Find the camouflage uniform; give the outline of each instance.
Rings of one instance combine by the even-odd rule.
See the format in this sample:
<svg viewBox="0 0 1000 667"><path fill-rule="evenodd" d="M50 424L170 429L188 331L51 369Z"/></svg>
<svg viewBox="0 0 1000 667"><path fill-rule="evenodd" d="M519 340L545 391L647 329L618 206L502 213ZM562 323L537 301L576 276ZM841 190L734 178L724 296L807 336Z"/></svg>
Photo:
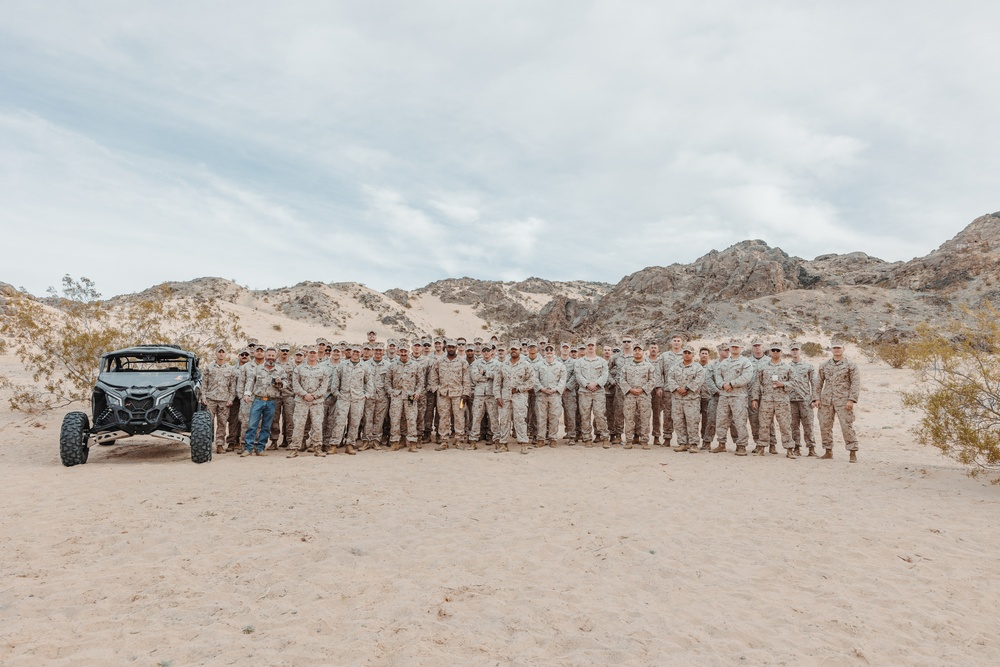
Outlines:
<svg viewBox="0 0 1000 667"><path fill-rule="evenodd" d="M588 444L593 443L595 427L597 440L606 440L609 436L606 415L605 386L608 381L609 373L608 362L601 357L590 359L586 357L581 357L576 360L574 367L574 373L579 387L577 392L580 421L579 426L582 440ZM587 390L587 384L598 383L598 389L594 391Z"/></svg>
<svg viewBox="0 0 1000 667"><path fill-rule="evenodd" d="M719 362L717 369L717 381L720 391L717 413L716 434L725 434L732 424L736 424L737 436L735 442L738 448L745 448L748 442L747 421L747 411L748 407L747 394L754 375L754 365L747 359L741 356L731 357ZM726 391L723 386L728 383L732 386L732 391ZM725 442L720 437L720 445Z"/></svg>
<svg viewBox="0 0 1000 667"><path fill-rule="evenodd" d="M289 382L282 391L276 404L276 410L270 431L271 449L277 449L279 438L282 437L282 446L287 448L292 441L293 431L293 416L295 408L295 399ZM292 358L285 362L276 361L276 365L281 366L285 371L287 376L290 380L296 364Z"/></svg>
<svg viewBox="0 0 1000 667"><path fill-rule="evenodd" d="M381 441L384 423L388 414L389 402L386 379L390 364L384 359L377 362L373 359L368 362L374 389L374 396L366 400L365 413L365 438L367 447L377 446Z"/></svg>
<svg viewBox="0 0 1000 667"><path fill-rule="evenodd" d="M758 372L761 367L770 363L770 357L766 354L760 358L756 358L751 355L748 359L754 367L754 378L748 390L747 398L750 429L755 445L763 445L777 446L777 436L775 432L769 430L770 438L767 443L762 443L760 439L760 426L759 407L754 409L751 403L756 390Z"/></svg>
<svg viewBox="0 0 1000 667"><path fill-rule="evenodd" d="M633 441L648 448L650 426L651 404L651 395L656 384L657 372L652 363L645 359L638 362L632 359L622 362L618 382L623 404L623 426L622 437L626 447L631 447ZM633 388L639 388L643 391L638 396L629 392Z"/></svg>
<svg viewBox="0 0 1000 667"><path fill-rule="evenodd" d="M351 447L360 437L360 427L367 399L374 396L374 382L368 363L347 361L339 364L336 392L337 400L332 443L335 448L346 430L346 444Z"/></svg>
<svg viewBox="0 0 1000 667"><path fill-rule="evenodd" d="M499 426L498 410L494 393L495 378L500 366L499 362L494 358L488 362L480 358L470 365L470 377L474 388L472 416L469 431L471 439L478 440L481 432L481 426L484 414L488 417L494 440L498 440Z"/></svg>
<svg viewBox="0 0 1000 667"><path fill-rule="evenodd" d="M715 436L716 418L719 390L715 382L715 369L718 361L711 361L704 367L705 373L705 380L700 393L701 438L703 445L703 449L708 449Z"/></svg>
<svg viewBox="0 0 1000 667"><path fill-rule="evenodd" d="M330 377L330 394L324 398L324 418L322 431L324 440L323 445L324 450L338 447L344 434L338 433L335 440L334 428L336 419L336 408L338 399L337 392L339 381L340 367L347 362L342 360L335 364L329 358L320 363L325 364L325 369Z"/></svg>
<svg viewBox="0 0 1000 667"><path fill-rule="evenodd" d="M454 435L460 439L464 439L464 397L471 396L472 390L468 364L465 359L457 356L450 361L446 356L437 360L432 368L430 384L437 397L437 410L439 417L438 431L443 444ZM454 429L451 427L454 419Z"/></svg>
<svg viewBox="0 0 1000 667"><path fill-rule="evenodd" d="M560 419L562 411L562 394L566 388L566 366L559 360L555 359L550 363L544 360L540 363L535 365L535 376L534 385L536 412L538 423L538 440L543 443L548 442L554 446L554 442L558 437ZM553 389L557 392L551 395L542 392L543 389Z"/></svg>
<svg viewBox="0 0 1000 667"><path fill-rule="evenodd" d="M248 361L243 364L239 364L239 361L230 366L233 374L235 389L235 398L228 410L228 416L227 423L228 433L226 441L227 450L233 450L242 449L242 438L243 430L241 426L241 417L243 408L242 393L242 389L239 385L239 381L242 374L243 367L252 362Z"/></svg>
<svg viewBox="0 0 1000 667"><path fill-rule="evenodd" d="M827 450L833 450L833 436L832 431L835 416L839 419L846 449L850 451L858 451L858 440L853 426L855 419L855 410L846 410L847 401L858 402L861 386L860 371L855 363L844 357L840 362L830 359L821 364L816 374L816 382L814 392L819 401L818 415L822 445Z"/></svg>
<svg viewBox="0 0 1000 667"><path fill-rule="evenodd" d="M203 400L213 420L215 445L217 453L224 452L226 445L226 433L231 407L234 401L238 400L236 394L236 368L227 363L219 364L213 361L202 368L203 375L201 389Z"/></svg>
<svg viewBox="0 0 1000 667"><path fill-rule="evenodd" d="M652 424L651 433L654 439L654 443L659 444L663 431L663 408L665 389L664 387L666 378L661 371L661 364L662 354L655 359L647 357L656 372L654 389L651 396L651 412Z"/></svg>
<svg viewBox="0 0 1000 667"><path fill-rule="evenodd" d="M672 405L673 394L665 388L669 377L670 369L675 365L682 362L682 354L668 350L660 354L658 359L659 363L658 369L664 385L664 389L661 404L663 412L663 425L662 429L663 439L663 446L669 446L675 430Z"/></svg>
<svg viewBox="0 0 1000 667"><path fill-rule="evenodd" d="M698 451L700 444L700 426L701 391L705 381L705 369L695 360L687 366L683 362L675 364L670 368L666 386L668 392L671 396L672 423L677 435L677 448L685 448L689 451ZM687 388L687 393L683 396L677 391L682 388Z"/></svg>
<svg viewBox="0 0 1000 667"><path fill-rule="evenodd" d="M390 366L385 380L391 403L391 430L390 441L396 449L401 437L403 419L406 423L406 439L411 448L415 448L421 433L417 425L418 415L420 408L419 397L424 394L425 386L426 369L423 362L410 360L405 363L398 361Z"/></svg>
<svg viewBox="0 0 1000 667"><path fill-rule="evenodd" d="M792 439L796 448L800 448L803 440L805 445L810 448L815 448L815 440L813 428L813 414L812 401L816 399L813 393L816 377L816 369L807 361L790 361L789 365L792 372L792 379L789 389Z"/></svg>
<svg viewBox="0 0 1000 667"><path fill-rule="evenodd" d="M535 443L538 438L539 427L537 409L536 393L533 387L528 393L527 429L530 442ZM539 354L532 360L529 355L523 357L536 371L539 364L544 362L543 357Z"/></svg>
<svg viewBox="0 0 1000 667"><path fill-rule="evenodd" d="M578 416L577 395L578 385L575 374L575 359L571 358L560 359L566 369L566 389L562 395L562 404L566 438L571 444L580 438Z"/></svg>
<svg viewBox="0 0 1000 667"><path fill-rule="evenodd" d="M236 390L239 397L243 397L248 382L252 377L258 367L263 366L263 361L259 364L252 358L248 363L238 368ZM252 401L246 401L241 398L240 402L239 423L240 421L239 431L241 439L243 438L248 425Z"/></svg>
<svg viewBox="0 0 1000 667"><path fill-rule="evenodd" d="M527 429L528 399L529 393L534 387L534 371L532 365L522 356L515 365L509 361L501 365L495 379L494 392L503 403L499 408L499 440L503 445L507 445L513 428L518 444L527 445L529 441Z"/></svg>
<svg viewBox="0 0 1000 667"><path fill-rule="evenodd" d="M784 362L774 363L770 361L766 364L758 364L753 391L753 399L758 401L759 426L760 440L758 446L763 447L762 442L777 438L770 432L775 420L781 433L781 444L786 449L793 449L790 425L790 412L788 388L792 381L792 372L788 364ZM784 383L783 387L774 388L775 377L777 382Z"/></svg>
<svg viewBox="0 0 1000 667"><path fill-rule="evenodd" d="M330 372L320 361L311 367L308 363L297 365L292 372L292 387L295 405L293 421L294 426L290 448L294 451L302 451L308 422L308 450L317 453L323 448L323 427L325 408L325 397L329 394ZM311 401L304 400L308 393L315 398Z"/></svg>
<svg viewBox="0 0 1000 667"><path fill-rule="evenodd" d="M622 353L613 355L608 362L609 370L609 380L606 386L606 415L611 439L621 438L624 431L624 395L619 384L619 380L623 365L626 360Z"/></svg>

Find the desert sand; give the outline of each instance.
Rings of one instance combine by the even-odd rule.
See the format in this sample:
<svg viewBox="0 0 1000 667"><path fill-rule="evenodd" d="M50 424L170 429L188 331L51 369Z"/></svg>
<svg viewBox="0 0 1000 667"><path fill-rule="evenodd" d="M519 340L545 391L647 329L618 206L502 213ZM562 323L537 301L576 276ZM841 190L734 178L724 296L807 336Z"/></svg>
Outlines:
<svg viewBox="0 0 1000 667"><path fill-rule="evenodd" d="M919 416L901 406L898 391L912 383L912 375L855 357L865 374L859 407L860 464L850 465L838 434L834 461L700 454L559 446L522 455L476 451L364 452L356 456L240 458L227 453L202 466L191 463L183 446L150 439L93 450L88 465L64 468L57 457L60 415L28 419L4 408L0 414L4 509L0 519L0 664L7 665L729 665L995 665L999 651L997 611L1000 607L1000 488L974 478L930 447L917 445L909 431ZM16 368L9 356L0 360L8 373Z"/></svg>

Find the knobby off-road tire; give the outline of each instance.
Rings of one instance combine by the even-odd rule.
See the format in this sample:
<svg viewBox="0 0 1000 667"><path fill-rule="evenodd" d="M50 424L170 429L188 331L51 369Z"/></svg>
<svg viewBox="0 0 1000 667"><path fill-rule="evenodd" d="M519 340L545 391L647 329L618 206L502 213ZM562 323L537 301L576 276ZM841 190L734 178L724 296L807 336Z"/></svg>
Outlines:
<svg viewBox="0 0 1000 667"><path fill-rule="evenodd" d="M194 463L203 463L211 461L213 445L213 422L211 414L206 411L197 411L192 415L190 437L191 459Z"/></svg>
<svg viewBox="0 0 1000 667"><path fill-rule="evenodd" d="M89 449L87 445L87 439L89 435L89 418L84 412L71 412L64 416L60 434L60 454L62 465L69 467L86 463L89 455Z"/></svg>

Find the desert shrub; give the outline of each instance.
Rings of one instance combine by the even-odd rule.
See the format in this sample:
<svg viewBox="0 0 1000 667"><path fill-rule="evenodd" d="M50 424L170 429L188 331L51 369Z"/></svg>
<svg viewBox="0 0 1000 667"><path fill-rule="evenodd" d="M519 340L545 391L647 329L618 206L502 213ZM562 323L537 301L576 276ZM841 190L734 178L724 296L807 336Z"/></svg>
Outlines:
<svg viewBox="0 0 1000 667"><path fill-rule="evenodd" d="M808 357L817 357L824 356L824 349L820 344L810 341L802 344L802 352Z"/></svg>
<svg viewBox="0 0 1000 667"><path fill-rule="evenodd" d="M13 350L34 381L33 385L20 385L3 376L0 381L14 392L9 401L11 409L29 412L43 412L79 401L88 401L98 373L98 361L102 353L139 344L176 344L207 357L214 343L221 342L228 344L244 337L236 315L224 312L214 300L172 299L169 287L161 286L144 297L132 297L113 303L101 300L93 282L86 278L76 280L67 275L62 279L62 290L49 289L49 298L45 304L22 292L9 297L0 322L0 334L10 339Z"/></svg>
<svg viewBox="0 0 1000 667"><path fill-rule="evenodd" d="M936 325L921 324L917 330L917 337L907 344L909 358L907 364L918 372L920 383L915 389L904 393L904 405L922 410L923 416L914 431L919 441L939 448L946 455L968 466L972 475L1000 468L1000 338L1000 312L988 304L976 311L963 309L964 318Z"/></svg>
<svg viewBox="0 0 1000 667"><path fill-rule="evenodd" d="M873 356L878 359L885 362L894 369L899 369L904 367L909 359L909 347L907 343L901 342L883 342L872 345Z"/></svg>

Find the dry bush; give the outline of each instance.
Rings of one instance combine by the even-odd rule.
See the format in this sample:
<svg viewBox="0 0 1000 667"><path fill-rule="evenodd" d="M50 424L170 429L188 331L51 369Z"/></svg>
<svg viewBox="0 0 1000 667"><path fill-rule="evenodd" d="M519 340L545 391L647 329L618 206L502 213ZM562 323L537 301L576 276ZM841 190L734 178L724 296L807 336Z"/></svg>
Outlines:
<svg viewBox="0 0 1000 667"><path fill-rule="evenodd" d="M885 342L883 343L877 343L872 346L873 357L885 362L891 367L895 369L899 369L904 367L909 359L909 347L907 343L901 342Z"/></svg>
<svg viewBox="0 0 1000 667"><path fill-rule="evenodd" d="M917 338L908 343L908 365L918 371L921 383L916 389L904 393L904 405L922 410L924 414L914 431L920 442L938 447L946 455L970 467L970 475L1000 469L1000 349L1000 312L988 304L975 312L963 308L964 318L937 325L922 324L918 327Z"/></svg>
<svg viewBox="0 0 1000 667"><path fill-rule="evenodd" d="M825 355L822 345L810 341L802 344L802 351L806 356L811 358L820 357Z"/></svg>
<svg viewBox="0 0 1000 667"><path fill-rule="evenodd" d="M114 304L102 300L92 281L86 278L76 280L67 275L62 279L62 290L49 289L49 306L22 292L9 297L0 322L0 334L10 339L13 350L32 378L34 385L19 385L4 377L0 381L14 392L9 401L11 409L34 413L43 412L79 401L89 401L98 372L99 359L102 353L139 344L176 344L207 357L214 342L230 343L244 337L235 314L223 312L214 299L172 299L169 287L162 286L146 297L133 297Z"/></svg>

